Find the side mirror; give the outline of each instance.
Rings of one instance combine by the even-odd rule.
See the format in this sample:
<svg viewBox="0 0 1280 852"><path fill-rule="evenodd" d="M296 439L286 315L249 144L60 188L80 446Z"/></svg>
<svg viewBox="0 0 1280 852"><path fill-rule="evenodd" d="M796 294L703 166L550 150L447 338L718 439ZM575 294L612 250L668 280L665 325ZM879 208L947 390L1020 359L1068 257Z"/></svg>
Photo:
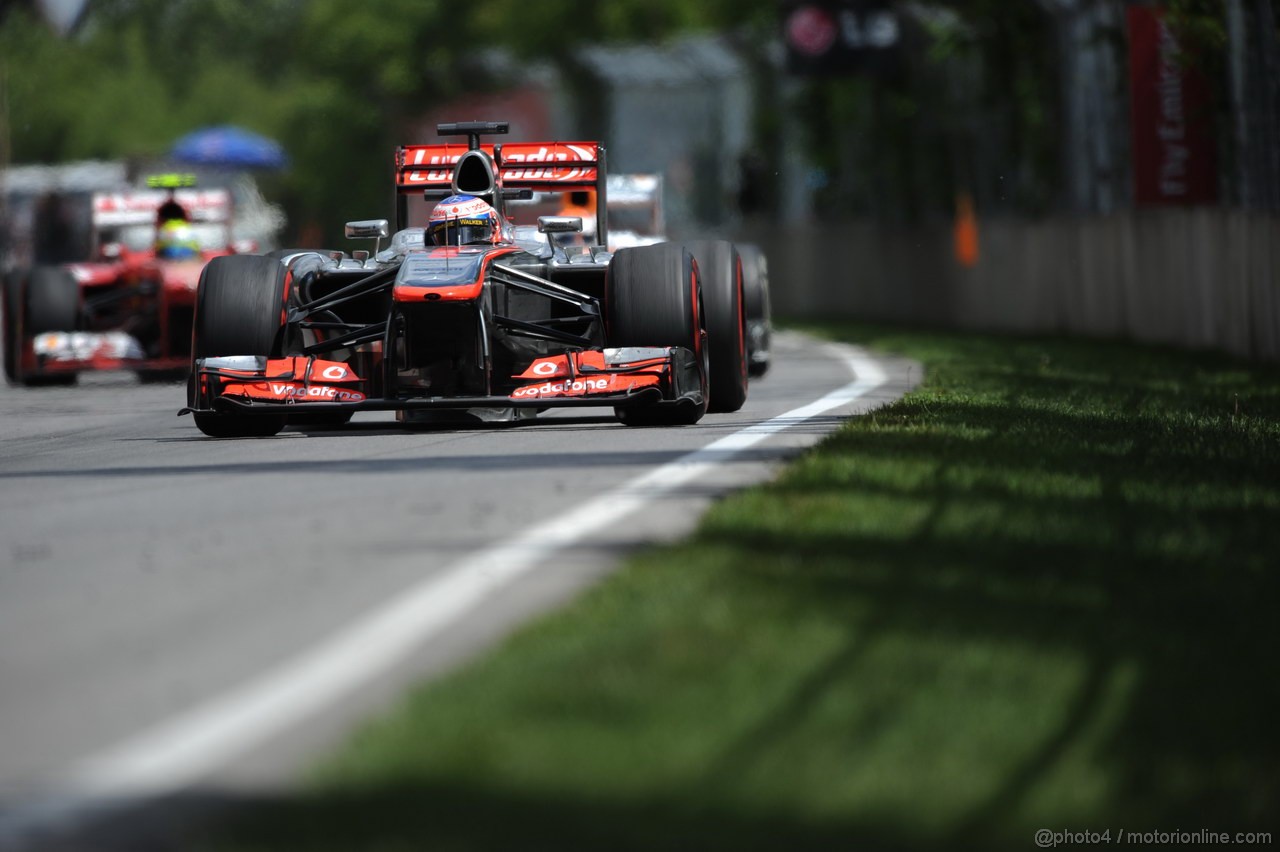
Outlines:
<svg viewBox="0 0 1280 852"><path fill-rule="evenodd" d="M389 222L385 219L378 219L374 220L363 220L347 222L345 226L345 236L350 239L380 239L389 236Z"/></svg>
<svg viewBox="0 0 1280 852"><path fill-rule="evenodd" d="M557 247L556 234L582 234L582 216L538 216L538 233L547 235L547 244L553 249Z"/></svg>
<svg viewBox="0 0 1280 852"><path fill-rule="evenodd" d="M545 234L568 233L580 233L583 229L583 221L581 217L561 216L543 216L538 218L538 232Z"/></svg>
<svg viewBox="0 0 1280 852"><path fill-rule="evenodd" d="M380 241L389 235L389 222L385 219L376 219L374 220L360 220L347 222L345 226L345 236L349 239L372 239L376 240L373 254L377 254L380 247Z"/></svg>

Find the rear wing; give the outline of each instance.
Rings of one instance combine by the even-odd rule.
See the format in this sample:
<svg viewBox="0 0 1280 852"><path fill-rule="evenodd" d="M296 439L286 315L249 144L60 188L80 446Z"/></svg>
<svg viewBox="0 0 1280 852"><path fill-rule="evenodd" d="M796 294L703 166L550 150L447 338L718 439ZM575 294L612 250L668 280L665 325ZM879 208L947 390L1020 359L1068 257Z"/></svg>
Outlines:
<svg viewBox="0 0 1280 852"><path fill-rule="evenodd" d="M158 189L149 189L106 193L96 193L93 197L92 223L95 229L155 223L160 207L170 197L170 191ZM232 203L230 192L225 189L178 189L173 191L174 199L183 206L192 222L227 222L231 219Z"/></svg>
<svg viewBox="0 0 1280 852"><path fill-rule="evenodd" d="M598 223L606 223L606 154L604 146L596 142L529 142L480 144L473 134L471 143L445 143L401 146L396 150L395 169L397 229L406 228L407 200L413 194L433 201L457 191L467 192L465 187L460 189L455 179L459 165L472 152L480 152L492 162L494 186L489 199L505 216L504 201L519 192L526 198L529 192L562 192L574 189L591 189L595 191ZM475 128L468 125L440 125L441 135L460 135ZM490 125L483 132L507 132L503 122L501 130ZM608 234L598 236L603 245Z"/></svg>
<svg viewBox="0 0 1280 852"><path fill-rule="evenodd" d="M479 149L488 154L497 166L497 176L505 188L528 189L538 191L560 191L574 187L595 188L601 171L603 148L594 142L551 142L547 143L502 143L481 145ZM453 168L470 148L464 143L444 143L440 144L402 146L397 151L397 187L400 192L411 192L429 189L451 189Z"/></svg>

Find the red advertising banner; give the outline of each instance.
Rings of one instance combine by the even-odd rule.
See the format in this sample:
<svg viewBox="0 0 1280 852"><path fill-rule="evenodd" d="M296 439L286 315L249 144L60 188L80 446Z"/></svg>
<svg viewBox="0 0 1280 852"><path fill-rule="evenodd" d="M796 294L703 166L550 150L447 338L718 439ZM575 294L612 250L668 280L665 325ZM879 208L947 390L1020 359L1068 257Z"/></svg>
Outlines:
<svg viewBox="0 0 1280 852"><path fill-rule="evenodd" d="M1127 10L1129 57L1134 200L1137 205L1186 205L1214 203L1217 198L1217 175L1210 89L1204 76L1185 63L1175 35L1165 23L1160 8L1130 5Z"/></svg>

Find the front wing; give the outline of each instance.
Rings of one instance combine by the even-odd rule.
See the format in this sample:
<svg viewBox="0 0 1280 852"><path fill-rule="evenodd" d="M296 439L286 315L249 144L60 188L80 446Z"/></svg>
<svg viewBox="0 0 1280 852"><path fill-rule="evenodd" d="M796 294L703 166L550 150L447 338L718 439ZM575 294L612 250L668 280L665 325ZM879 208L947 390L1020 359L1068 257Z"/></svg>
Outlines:
<svg viewBox="0 0 1280 852"><path fill-rule="evenodd" d="M121 370L162 371L186 370L190 364L189 357L150 357L145 354L142 344L134 337L122 331L100 332L44 332L19 342L16 356L23 376L34 377L91 371Z"/></svg>
<svg viewBox="0 0 1280 852"><path fill-rule="evenodd" d="M514 379L520 384L507 395L483 396L371 395L368 380L345 363L298 355L275 359L258 356L235 356L198 359L195 363L191 405L178 413L201 412L246 414L261 413L279 414L284 406L298 406L297 412L407 411L428 409L535 408L610 406L617 408L650 405L701 405L704 391L695 354L682 347L628 347L598 350L582 350L538 359Z"/></svg>

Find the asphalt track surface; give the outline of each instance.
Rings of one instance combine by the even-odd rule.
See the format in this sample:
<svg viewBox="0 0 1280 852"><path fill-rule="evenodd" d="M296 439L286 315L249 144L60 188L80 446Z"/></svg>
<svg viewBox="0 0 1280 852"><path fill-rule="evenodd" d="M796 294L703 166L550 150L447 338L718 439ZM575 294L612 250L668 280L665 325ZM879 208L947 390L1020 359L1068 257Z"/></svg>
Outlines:
<svg viewBox="0 0 1280 852"><path fill-rule="evenodd" d="M269 439L213 440L175 413L185 401L179 385L142 385L123 373L88 376L72 389L0 388L0 849L91 848L76 841L109 824L125 834L159 803L192 796L233 797L283 790L301 767L415 682L460 664L534 615L561 603L612 568L630 549L688 534L711 500L774 475L782 464L851 417L893 400L921 378L918 365L784 333L775 339L773 368L753 383L744 409L679 428L627 428L606 409L551 411L521 426L403 430L386 414L362 414L341 430L291 430Z"/></svg>

